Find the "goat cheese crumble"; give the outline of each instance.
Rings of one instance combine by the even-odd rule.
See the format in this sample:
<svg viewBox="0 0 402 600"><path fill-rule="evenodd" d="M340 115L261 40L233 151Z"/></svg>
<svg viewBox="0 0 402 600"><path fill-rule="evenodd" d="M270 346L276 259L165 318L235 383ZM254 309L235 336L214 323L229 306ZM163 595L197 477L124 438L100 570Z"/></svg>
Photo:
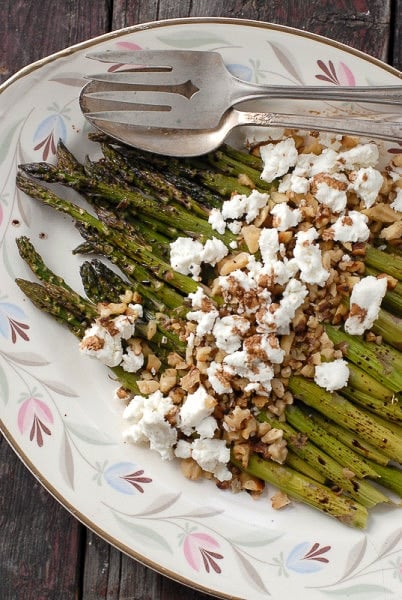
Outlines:
<svg viewBox="0 0 402 600"><path fill-rule="evenodd" d="M368 276L363 278L354 285L350 298L350 310L349 315L344 325L346 331L352 335L362 335L366 329L371 328L378 315L382 301L387 289L387 278L377 278L373 276Z"/></svg>

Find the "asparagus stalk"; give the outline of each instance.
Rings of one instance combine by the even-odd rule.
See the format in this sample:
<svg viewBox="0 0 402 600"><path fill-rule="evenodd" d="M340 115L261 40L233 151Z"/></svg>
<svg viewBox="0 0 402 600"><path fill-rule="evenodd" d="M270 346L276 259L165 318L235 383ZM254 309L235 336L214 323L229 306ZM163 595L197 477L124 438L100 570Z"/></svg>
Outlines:
<svg viewBox="0 0 402 600"><path fill-rule="evenodd" d="M300 400L305 404L315 409L342 426L356 434L374 446L380 449L384 454L397 462L402 463L402 440L390 430L379 425L376 421L360 410L340 394L327 392L312 382L298 376L292 376L289 381L289 388L296 398Z"/></svg>
<svg viewBox="0 0 402 600"><path fill-rule="evenodd" d="M357 404L380 416L384 417L390 421L402 423L402 407L396 397L388 401L380 400L360 390L354 389L352 386L348 385L341 389L340 391L342 395Z"/></svg>
<svg viewBox="0 0 402 600"><path fill-rule="evenodd" d="M350 526L365 529L368 516L367 510L364 506L345 497L333 492L328 488L288 467L283 466L271 461L267 461L256 455L251 455L246 471L252 475L276 486L293 498L336 518L343 523ZM232 459L233 464L239 465Z"/></svg>
<svg viewBox="0 0 402 600"><path fill-rule="evenodd" d="M402 352L402 320L401 318L382 309L380 309L378 318L374 323L371 330L377 335L381 336L383 340L398 350Z"/></svg>
<svg viewBox="0 0 402 600"><path fill-rule="evenodd" d="M383 466L373 462L374 463L370 463L372 467L377 473L380 478L378 481L378 483L391 490L397 494L402 498L402 472L398 469L394 467L390 466Z"/></svg>
<svg viewBox="0 0 402 600"><path fill-rule="evenodd" d="M286 461L286 466L290 467L294 470L301 474L306 476L323 485L325 485L326 481L327 480L325 476L304 460L290 449L288 448L287 452Z"/></svg>
<svg viewBox="0 0 402 600"><path fill-rule="evenodd" d="M365 480L359 479L346 467L342 465L313 443L309 441L308 436L304 435L288 424L271 417L266 413L261 413L258 419L262 422L268 422L272 427L281 429L290 449L301 458L307 462L315 469L327 478L328 482L334 484L343 492L364 506L368 508L372 507L379 503L388 502L388 498Z"/></svg>
<svg viewBox="0 0 402 600"><path fill-rule="evenodd" d="M207 220L191 213L181 206L161 203L135 190L128 190L117 185L91 179L80 173L60 171L54 166L44 162L25 164L20 166L21 171L32 177L45 181L62 183L86 195L98 196L117 206L122 203L128 205L152 217L158 216L158 220L169 225L173 222L184 233L189 236L198 238L203 241L215 237L228 244L237 238L230 231L220 234L211 228ZM21 173L17 177L17 185L30 195L34 195L35 185L22 181Z"/></svg>
<svg viewBox="0 0 402 600"><path fill-rule="evenodd" d="M330 419L322 415L318 412L310 409L309 414L310 418L329 433L351 449L362 456L367 460L369 459L372 461L385 467L390 461L389 457L382 453L376 448L351 431L341 426Z"/></svg>
<svg viewBox="0 0 402 600"><path fill-rule="evenodd" d="M75 221L95 230L104 238L124 252L133 259L143 264L152 273L159 279L169 281L170 285L187 294L197 290L198 286L196 281L173 270L169 264L165 263L153 256L153 254L133 239L128 239L123 235L107 226L85 210L71 202L66 201L59 197L53 192L47 188L42 186L36 181L18 174L17 177L17 184L20 189L32 197L41 201L45 204L72 217Z"/></svg>
<svg viewBox="0 0 402 600"><path fill-rule="evenodd" d="M305 433L312 442L331 456L336 458L337 462L351 470L357 477L362 478L369 476L376 477L375 471L369 466L365 460L345 445L340 440L333 436L316 422L304 411L299 407L295 405L287 406L286 417L287 422L300 432Z"/></svg>
<svg viewBox="0 0 402 600"><path fill-rule="evenodd" d="M369 394L377 399L391 402L395 395L393 391L389 389L353 363L348 362L349 374L348 384L353 388Z"/></svg>
<svg viewBox="0 0 402 600"><path fill-rule="evenodd" d="M399 280L402 280L402 257L395 255L393 255L391 259L390 255L370 245L366 245L366 249L365 262L371 267L387 274Z"/></svg>
<svg viewBox="0 0 402 600"><path fill-rule="evenodd" d="M356 336L352 336L340 329L326 323L325 327L326 333L335 345L341 345L346 357L353 363L371 375L385 386L394 391L399 392L402 388L402 354L395 349L384 344L380 346L373 343L368 343L364 341Z"/></svg>

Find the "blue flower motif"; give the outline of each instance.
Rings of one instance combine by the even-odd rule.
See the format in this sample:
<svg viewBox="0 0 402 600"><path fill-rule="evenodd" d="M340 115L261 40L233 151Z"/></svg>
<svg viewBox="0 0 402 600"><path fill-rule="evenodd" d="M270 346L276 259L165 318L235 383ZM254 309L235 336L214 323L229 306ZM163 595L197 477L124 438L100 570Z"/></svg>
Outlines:
<svg viewBox="0 0 402 600"><path fill-rule="evenodd" d="M47 117L41 122L36 130L33 138L34 146L34 150L38 150L42 149L43 160L46 161L50 154L55 154L58 140L65 141L67 133L65 122L61 115L57 113L58 114L52 114Z"/></svg>
<svg viewBox="0 0 402 600"><path fill-rule="evenodd" d="M107 483L117 491L125 494L132 495L138 492L143 493L144 491L143 484L151 483L152 479L144 476L144 470L139 468L134 464L130 462L122 462L111 465L104 471L103 475Z"/></svg>
<svg viewBox="0 0 402 600"><path fill-rule="evenodd" d="M17 340L18 335L19 336L26 341L29 341L29 338L25 331L25 330L29 329L29 325L23 322L27 317L21 308L9 302L0 302L0 335L8 340L11 336L11 340L14 344Z"/></svg>
<svg viewBox="0 0 402 600"><path fill-rule="evenodd" d="M253 74L253 72L251 68L245 65L233 63L231 64L227 64L225 65L228 71L234 76L242 80L247 81L251 81Z"/></svg>
<svg viewBox="0 0 402 600"><path fill-rule="evenodd" d="M313 573L321 570L325 564L329 562L328 558L321 556L331 549L331 546L325 546L321 547L317 542L312 545L308 542L303 542L294 547L288 556L286 562L286 566L287 568L299 573Z"/></svg>

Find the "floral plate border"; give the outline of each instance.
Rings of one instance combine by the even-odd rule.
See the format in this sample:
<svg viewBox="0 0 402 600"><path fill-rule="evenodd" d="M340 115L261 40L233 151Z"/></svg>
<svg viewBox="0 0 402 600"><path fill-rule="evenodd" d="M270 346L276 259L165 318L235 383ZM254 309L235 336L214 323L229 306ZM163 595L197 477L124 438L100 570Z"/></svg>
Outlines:
<svg viewBox="0 0 402 600"><path fill-rule="evenodd" d="M119 549L181 582L223 598L277 599L298 594L299 598L313 600L352 597L356 600L396 600L401 597L402 569L402 530L389 510L375 510L367 532L355 532L300 505L274 513L265 497L256 503L244 495L235 496L217 490L209 481L194 484L182 479L176 465L163 463L147 449L125 446L120 438L122 408L112 403L114 385L99 365L82 362L71 335L32 307L13 284L16 276L31 277L17 255L14 240L17 235L28 235L55 270L63 268L66 279L79 290L78 257L64 263L66 254L80 239L69 222L24 199L13 185L17 164L34 160L53 160L57 139L62 138L81 159L96 147L84 139L87 126L78 108L77 95L91 66L85 56L87 49L110 47L134 50L147 47L219 50L231 72L244 79L277 83L342 85L391 84L400 81L401 74L377 60L325 38L281 26L235 19L200 18L170 20L127 28L66 49L21 70L0 88L0 106L3 117L0 156L0 392L3 433L17 453L39 480L77 518ZM319 108L338 112L365 111L362 107L346 104L336 108L328 105ZM386 153L402 152L401 146L383 148Z"/></svg>

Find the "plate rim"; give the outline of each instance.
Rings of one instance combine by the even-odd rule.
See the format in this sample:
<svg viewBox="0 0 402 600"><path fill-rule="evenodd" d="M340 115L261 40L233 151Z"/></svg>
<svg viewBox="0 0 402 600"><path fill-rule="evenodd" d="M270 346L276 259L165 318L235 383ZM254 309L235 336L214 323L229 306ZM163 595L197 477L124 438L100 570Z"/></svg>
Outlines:
<svg viewBox="0 0 402 600"><path fill-rule="evenodd" d="M186 25L206 23L251 27L286 33L297 36L330 46L368 62L397 77L402 80L402 72L381 60L353 47L325 36L285 25L264 21L249 19L222 17L179 17L181 18L164 19L142 23L125 27L87 39L45 56L21 68L0 85L0 95L13 84L27 75L59 59L71 56L78 52L97 44L113 40L131 33L177 25ZM163 576L167 577L180 584L200 592L212 595L217 598L232 600L246 600L243 596L237 596L207 587L161 565L131 548L94 523L91 518L75 508L73 504L49 481L42 474L18 443L7 427L4 421L0 417L0 432L9 445L28 470L56 501L83 525L89 529L105 541L126 555Z"/></svg>

